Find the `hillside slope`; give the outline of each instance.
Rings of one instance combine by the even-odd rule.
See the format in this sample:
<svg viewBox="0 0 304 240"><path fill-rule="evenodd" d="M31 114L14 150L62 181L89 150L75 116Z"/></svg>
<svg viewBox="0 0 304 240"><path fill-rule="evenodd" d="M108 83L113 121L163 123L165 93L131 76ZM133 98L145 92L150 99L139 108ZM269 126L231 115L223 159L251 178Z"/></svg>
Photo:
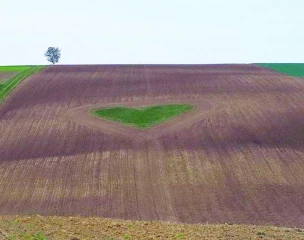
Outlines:
<svg viewBox="0 0 304 240"><path fill-rule="evenodd" d="M57 66L46 68L21 82L0 107L0 215L29 215L33 214L71 216L94 216L138 220L156 220L189 223L208 223L260 224L299 227L304 227L304 104L304 81L299 78L294 78L252 65L95 65L89 66ZM115 123L109 123L89 114L89 109L107 106L118 106L137 107L147 105L174 104L175 103L195 106L192 110L168 122L143 131Z"/></svg>

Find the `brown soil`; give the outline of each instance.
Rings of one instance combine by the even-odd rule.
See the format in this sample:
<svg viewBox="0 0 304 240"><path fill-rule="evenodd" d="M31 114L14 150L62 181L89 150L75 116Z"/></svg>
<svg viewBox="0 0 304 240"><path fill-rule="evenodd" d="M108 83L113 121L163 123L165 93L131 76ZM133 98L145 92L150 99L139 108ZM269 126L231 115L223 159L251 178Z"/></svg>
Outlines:
<svg viewBox="0 0 304 240"><path fill-rule="evenodd" d="M163 222L125 221L99 218L69 217L44 217L38 216L23 217L17 216L6 216L0 218L0 239L8 239L10 235L12 239L31 239L24 236L34 236L39 232L49 240L77 240L106 239L110 240L127 239L183 239L214 240L218 239L233 240L252 240L256 239L273 240L297 240L304 239L304 230L300 229L283 228L266 226L227 225L229 224L219 225L212 225L208 224L204 225L193 224L193 225L167 223Z"/></svg>
<svg viewBox="0 0 304 240"><path fill-rule="evenodd" d="M18 73L15 72L0 72L0 84L13 77Z"/></svg>
<svg viewBox="0 0 304 240"><path fill-rule="evenodd" d="M138 220L158 220L187 223L222 223L279 225L293 227L304 227L304 130L303 79L291 78L251 65L183 65L177 66L136 65L122 66L109 65L105 66L56 66L47 68L22 82L0 108L0 215L20 214L97 216ZM162 103L189 103L197 107L193 110L164 124L142 131L101 120L88 114L88 108L112 105L139 106Z"/></svg>

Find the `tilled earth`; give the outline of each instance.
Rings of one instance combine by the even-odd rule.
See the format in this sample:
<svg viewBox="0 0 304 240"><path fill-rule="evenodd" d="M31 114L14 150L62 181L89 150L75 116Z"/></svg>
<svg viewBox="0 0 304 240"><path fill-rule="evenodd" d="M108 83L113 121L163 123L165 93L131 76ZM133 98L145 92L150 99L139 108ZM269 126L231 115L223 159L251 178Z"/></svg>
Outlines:
<svg viewBox="0 0 304 240"><path fill-rule="evenodd" d="M70 215L97 216L137 220L157 220L187 223L229 223L279 225L293 227L304 227L304 92L304 79L288 77L253 65L94 65L88 66L55 66L47 68L23 81L10 95L0 107L0 215ZM94 107L111 106L133 106L156 105L167 103L190 103L196 108L171 121L147 130L139 130L102 120L88 114L88 110Z"/></svg>

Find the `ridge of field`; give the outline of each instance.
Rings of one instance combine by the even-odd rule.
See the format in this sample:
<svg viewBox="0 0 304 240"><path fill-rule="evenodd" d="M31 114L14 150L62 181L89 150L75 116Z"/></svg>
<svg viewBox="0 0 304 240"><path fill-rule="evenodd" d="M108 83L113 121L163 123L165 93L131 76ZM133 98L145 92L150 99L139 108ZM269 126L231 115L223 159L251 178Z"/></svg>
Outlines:
<svg viewBox="0 0 304 240"><path fill-rule="evenodd" d="M0 104L6 96L23 80L27 77L37 72L43 68L42 66L0 66Z"/></svg>
<svg viewBox="0 0 304 240"><path fill-rule="evenodd" d="M285 228L268 226L240 225L232 225L226 224L222 225L200 224L178 224L164 222L142 221L125 221L113 219L78 217L69 217L39 216L4 216L0 217L0 239L45 239L49 240L54 239L58 240L75 239L87 240L98 239L118 240L121 239L172 239L213 240L217 239L234 240L243 239L241 240L264 239L297 240L304 239L304 229Z"/></svg>
<svg viewBox="0 0 304 240"><path fill-rule="evenodd" d="M304 77L304 63L257 63L256 65L258 66L267 68L289 76L298 77Z"/></svg>
<svg viewBox="0 0 304 240"><path fill-rule="evenodd" d="M157 125L164 122L169 120L193 108L191 107L193 106L187 105L176 104L174 105L170 104L172 105L167 105L147 106L139 108L115 107L105 108L92 110L91 113L98 117L117 122L127 125L136 127L140 129L148 128L152 126Z"/></svg>
<svg viewBox="0 0 304 240"><path fill-rule="evenodd" d="M304 107L304 84L303 79L286 76L270 70L252 65L92 65L88 66L50 66L23 80L0 107L0 215L32 215L93 216L137 220L156 220L187 223L223 223L304 227ZM108 125L95 126L90 120L83 120L88 112L73 116L65 114L75 109L90 106L142 106L143 103L150 105L184 103L198 107L169 122L166 128L152 127L150 134L131 134L124 128L108 130Z"/></svg>

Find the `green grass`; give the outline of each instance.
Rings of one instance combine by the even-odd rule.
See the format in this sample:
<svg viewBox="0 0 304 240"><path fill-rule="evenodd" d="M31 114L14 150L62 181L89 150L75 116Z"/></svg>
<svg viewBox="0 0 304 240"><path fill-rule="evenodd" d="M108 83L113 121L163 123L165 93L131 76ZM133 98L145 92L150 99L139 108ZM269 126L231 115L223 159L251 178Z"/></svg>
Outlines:
<svg viewBox="0 0 304 240"><path fill-rule="evenodd" d="M184 234L180 233L179 232L176 236L176 239L184 239Z"/></svg>
<svg viewBox="0 0 304 240"><path fill-rule="evenodd" d="M0 72L20 72L31 69L31 68L35 66L0 66Z"/></svg>
<svg viewBox="0 0 304 240"><path fill-rule="evenodd" d="M43 68L43 66L0 66L0 72L17 72L17 76L16 74L13 78L6 80L0 84L0 102L2 102L7 95L24 79L29 76Z"/></svg>
<svg viewBox="0 0 304 240"><path fill-rule="evenodd" d="M137 108L115 107L99 109L92 109L91 113L99 117L109 120L119 122L123 124L136 127L141 129L150 127L161 123L192 109L193 107L189 105L174 104L172 105L168 105L150 106L142 108Z"/></svg>
<svg viewBox="0 0 304 240"><path fill-rule="evenodd" d="M304 63L259 63L254 65L262 67L268 68L273 70L290 76L297 77L304 77Z"/></svg>
<svg viewBox="0 0 304 240"><path fill-rule="evenodd" d="M39 232L35 232L33 229L33 227L31 224L27 224L21 223L16 220L14 221L6 221L1 223L4 224L5 224L7 228L5 229L9 230L9 233L6 233L5 231L6 239L11 240L47 240L47 239L42 232L38 231ZM3 231L2 234L3 236Z"/></svg>

